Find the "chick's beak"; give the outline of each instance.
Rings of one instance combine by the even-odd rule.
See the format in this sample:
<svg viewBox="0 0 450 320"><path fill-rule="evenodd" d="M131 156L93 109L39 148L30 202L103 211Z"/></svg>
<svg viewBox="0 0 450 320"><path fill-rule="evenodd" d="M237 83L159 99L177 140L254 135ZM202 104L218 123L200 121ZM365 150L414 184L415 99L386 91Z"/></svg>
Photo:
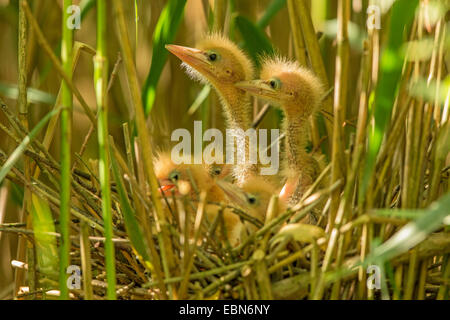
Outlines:
<svg viewBox="0 0 450 320"><path fill-rule="evenodd" d="M245 207L247 204L247 199L245 193L245 192L235 185L229 182L222 180L217 180L216 183L224 192L229 198L231 201L241 207Z"/></svg>
<svg viewBox="0 0 450 320"><path fill-rule="evenodd" d="M161 184L159 190L160 193L165 195L169 195L172 189L176 187L176 185L171 182L169 181L171 180L164 180L160 182L162 183Z"/></svg>
<svg viewBox="0 0 450 320"><path fill-rule="evenodd" d="M249 93L258 97L269 99L275 99L279 96L279 92L278 92L272 88L270 86L265 80L251 80L249 81L245 81L239 82L235 84L236 87Z"/></svg>
<svg viewBox="0 0 450 320"><path fill-rule="evenodd" d="M204 72L208 71L208 67L210 66L210 62L207 59L205 52L201 50L193 48L176 45L170 44L164 46L170 52L176 56L181 60L195 69L200 72Z"/></svg>

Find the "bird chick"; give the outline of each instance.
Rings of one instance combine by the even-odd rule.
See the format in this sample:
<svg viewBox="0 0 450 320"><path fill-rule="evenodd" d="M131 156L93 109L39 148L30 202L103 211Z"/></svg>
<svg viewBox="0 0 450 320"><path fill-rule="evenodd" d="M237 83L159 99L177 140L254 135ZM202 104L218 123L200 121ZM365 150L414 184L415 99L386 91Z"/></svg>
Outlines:
<svg viewBox="0 0 450 320"><path fill-rule="evenodd" d="M248 215L257 220L262 224L264 224L271 196L277 193L276 188L261 177L255 176L250 178L240 187L227 181L221 180L216 181L217 185L223 190L232 206L240 209ZM235 247L241 243L246 230L251 233L256 232L257 228L254 223L246 222L244 224L240 217L234 208L225 208L215 205L209 205L204 209L211 223L219 214L222 209L223 223L225 230L225 236L219 228L218 238L223 241L228 240L231 246ZM277 213L284 212L286 208L284 201L278 201Z"/></svg>
<svg viewBox="0 0 450 320"><path fill-rule="evenodd" d="M219 181L218 184L223 190L232 204L242 209L247 214L256 219L263 224L265 223L267 217L266 216L271 198L274 195L278 193L278 189L275 187L265 179L259 176L255 176L248 179L241 187L225 182ZM279 199L277 208L276 209L277 214L284 212L286 209L286 204L284 200ZM250 223L245 223L250 232L255 232L257 229L255 225Z"/></svg>
<svg viewBox="0 0 450 320"><path fill-rule="evenodd" d="M232 177L233 171L233 167L229 164L218 164L214 163L209 165L205 164L206 169L211 177L214 179L218 179L227 181L232 182L234 182L233 175Z"/></svg>
<svg viewBox="0 0 450 320"><path fill-rule="evenodd" d="M172 161L170 154L166 153L161 153L157 158L154 165L155 174L161 186L160 190L166 194L170 194L174 190L176 195L188 195L192 198L196 198L195 190L205 190L207 193L207 201L215 202L219 202L223 201L225 197L223 191L218 187L214 181L214 174L221 175L222 171L217 170L213 171L209 168L203 165L193 164L186 164L188 161L185 161L186 163L176 164Z"/></svg>
<svg viewBox="0 0 450 320"><path fill-rule="evenodd" d="M205 212L209 222L212 224L219 215L222 214L223 222L223 226L224 230L220 227L215 229L215 235L219 241L228 241L232 247L235 247L241 243L242 237L243 224L238 214L235 213L232 208L223 208L222 206L214 204L209 204L205 206Z"/></svg>
<svg viewBox="0 0 450 320"><path fill-rule="evenodd" d="M254 73L254 68L251 61L237 45L222 35L213 34L198 43L197 48L191 48L174 45L166 45L167 49L183 61L183 65L186 69L188 74L194 79L202 82L211 84L217 92L221 100L228 129L236 130L234 135L238 138L244 136L245 142L245 156L247 160L244 164L237 164L233 170L235 178L240 185L251 175L256 172L257 168L255 164L248 163L249 155L249 140L245 139L244 132L251 127L252 121L252 109L250 97L246 92L233 85L238 82L253 79Z"/></svg>
<svg viewBox="0 0 450 320"><path fill-rule="evenodd" d="M205 211L209 221L213 221L222 209L220 205L216 204L224 201L226 197L222 189L217 186L216 180L221 179L226 179L230 172L229 166L225 165L207 165L185 164L186 163L176 164L173 162L169 153L160 153L155 162L154 167L156 177L160 184L160 191L166 195L170 195L172 191L179 196L187 196L194 200L197 196L195 190L205 190L207 193ZM218 234L221 240L229 239L231 246L236 246L240 241L240 224L239 217L228 208L223 211L225 230L227 230L226 235ZM191 228L190 240L194 239L194 229ZM178 217L184 227L185 222L182 221L182 217ZM191 221L191 226L194 227L194 221Z"/></svg>
<svg viewBox="0 0 450 320"><path fill-rule="evenodd" d="M259 79L241 82L235 86L265 100L282 109L285 116L283 130L286 135L285 140L285 150L286 154L283 165L286 182L280 194L280 198L288 200L291 205L297 203L301 196L314 181L320 173L319 163L310 155L306 151L309 124L308 119L319 107L323 93L323 88L319 79L309 70L301 66L296 62L291 61L278 57L273 58L267 58L263 61Z"/></svg>

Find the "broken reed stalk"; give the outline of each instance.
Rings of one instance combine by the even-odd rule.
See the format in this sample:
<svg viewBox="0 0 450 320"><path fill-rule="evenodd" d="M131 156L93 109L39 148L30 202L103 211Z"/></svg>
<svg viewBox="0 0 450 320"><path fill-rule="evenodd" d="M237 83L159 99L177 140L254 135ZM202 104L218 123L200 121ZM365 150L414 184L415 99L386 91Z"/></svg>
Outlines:
<svg viewBox="0 0 450 320"><path fill-rule="evenodd" d="M99 177L101 189L102 201L102 209L105 233L105 251L107 284L107 298L111 300L116 300L116 285L115 254L114 245L112 241L113 236L112 223L111 200L110 171L109 148L108 121L107 86L108 82L108 61L106 55L106 32L107 28L106 13L106 0L97 0L97 52L94 58L94 80L98 113L98 137L99 159Z"/></svg>
<svg viewBox="0 0 450 320"><path fill-rule="evenodd" d="M71 190L71 152L72 130L72 111L73 107L72 92L65 80L62 89L61 131L61 140L60 144L61 160L61 175L60 186L61 190L60 219L60 227L62 236L60 240L60 258L59 281L60 299L67 300L69 296L67 281L67 269L70 263L70 241L69 237L70 229L70 212ZM62 34L62 40L61 59L64 72L68 75L69 79L72 79L72 60L73 38L73 30L69 28L67 23L70 16L68 9L72 4L72 0L64 0L63 5Z"/></svg>

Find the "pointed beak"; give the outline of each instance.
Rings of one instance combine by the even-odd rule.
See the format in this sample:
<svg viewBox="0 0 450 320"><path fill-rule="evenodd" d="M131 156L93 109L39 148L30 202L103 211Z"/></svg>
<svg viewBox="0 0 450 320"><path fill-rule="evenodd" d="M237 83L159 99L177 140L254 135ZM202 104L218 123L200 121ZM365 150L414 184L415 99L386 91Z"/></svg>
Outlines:
<svg viewBox="0 0 450 320"><path fill-rule="evenodd" d="M160 191L165 192L170 190L174 188L176 186L172 184L170 185L165 185L160 187Z"/></svg>
<svg viewBox="0 0 450 320"><path fill-rule="evenodd" d="M235 84L236 87L249 93L260 98L273 100L278 98L280 93L275 90L272 88L270 86L265 80L252 80L248 81L245 81L239 82Z"/></svg>
<svg viewBox="0 0 450 320"><path fill-rule="evenodd" d="M232 202L241 207L246 207L247 205L247 199L245 193L245 192L235 185L229 182L222 180L217 180L216 182L219 187L223 190L230 200Z"/></svg>
<svg viewBox="0 0 450 320"><path fill-rule="evenodd" d="M175 188L177 186L168 180L163 180L162 182L161 180L161 185L159 189L159 191L161 195L163 194L167 196L168 195L170 195L171 190Z"/></svg>
<svg viewBox="0 0 450 320"><path fill-rule="evenodd" d="M176 56L181 60L195 69L201 73L208 71L208 67L211 65L206 56L205 52L201 50L193 48L176 45L170 44L164 47L170 52Z"/></svg>

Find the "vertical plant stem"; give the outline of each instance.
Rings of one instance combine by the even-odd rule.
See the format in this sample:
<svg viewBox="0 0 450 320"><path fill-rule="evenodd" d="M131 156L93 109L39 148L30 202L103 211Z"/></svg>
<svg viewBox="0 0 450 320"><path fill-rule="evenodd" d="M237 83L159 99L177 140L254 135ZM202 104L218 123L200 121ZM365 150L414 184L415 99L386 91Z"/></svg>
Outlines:
<svg viewBox="0 0 450 320"><path fill-rule="evenodd" d="M295 4L295 0L287 0L287 6L289 15L289 19L293 37L295 55L299 63L304 66L308 65L304 38L300 20L300 15L295 11L299 8ZM314 150L315 148L316 150L319 146L320 137L317 126L315 117L314 116L310 118L311 130L311 136Z"/></svg>
<svg viewBox="0 0 450 320"><path fill-rule="evenodd" d="M70 249L69 229L70 215L71 173L71 152L72 130L72 115L73 101L72 92L67 82L64 79L62 90L61 132L61 144L60 148L61 156L61 194L60 217L61 240L60 249L60 261L59 278L60 298L65 300L69 298L69 294L67 284L67 276L66 271L70 261L69 253ZM72 77L72 59L73 31L68 27L67 22L69 18L68 8L72 5L72 0L64 0L63 5L62 34L62 41L61 58L64 71L71 81Z"/></svg>
<svg viewBox="0 0 450 320"><path fill-rule="evenodd" d="M154 271L154 273L160 289L162 298L167 299L166 288L163 281L163 275L160 263L161 260L155 245L152 234L151 226L149 222L149 218L144 209L142 204L138 199L137 193L140 191L136 182L133 177L132 179L128 179L130 184L130 188L136 210L136 217L142 225L143 234L147 244L148 253L152 259L151 262L155 270L153 270L149 264L145 262L145 266L150 272ZM114 171L115 161L120 165L123 171L122 175L130 177L130 170L125 161L121 156L114 144L112 137L110 135L110 148L111 152L114 151L114 156L111 157L111 164ZM119 176L116 182L119 187L124 184ZM126 137L125 140L129 140L129 136L128 139Z"/></svg>
<svg viewBox="0 0 450 320"><path fill-rule="evenodd" d="M345 117L346 98L348 75L348 65L349 51L348 34L347 29L349 16L348 16L350 5L348 0L340 0L338 3L338 54L336 58L335 98L334 107L334 123L332 153L332 184L343 177L342 167L344 162L342 158L342 152L344 145L342 130L342 121ZM338 245L340 236L339 228L344 221L345 208L345 202L340 203L340 189L338 188L333 192L331 202L328 226L327 227L331 232L331 237L326 252L322 269L322 274L319 280L314 297L316 299L321 299L323 295L325 286L324 275L328 270L331 265L333 256L337 245ZM348 184L346 190L347 198L349 196L351 184ZM336 215L340 206L340 214Z"/></svg>
<svg viewBox="0 0 450 320"><path fill-rule="evenodd" d="M213 89L208 97L207 102L203 104L201 110L202 116L202 120L204 125L203 129L213 127L215 126L216 117L217 111L220 107L220 102L218 96ZM229 31L225 29L225 22L227 11L227 3L230 1L220 0L214 0L213 22L212 31L222 33L226 35Z"/></svg>
<svg viewBox="0 0 450 320"><path fill-rule="evenodd" d="M394 285L393 300L400 300L402 296L402 285L404 270L404 266L405 265L401 264L395 269L394 275L394 279L395 283Z"/></svg>
<svg viewBox="0 0 450 320"><path fill-rule="evenodd" d="M414 290L415 286L417 269L418 261L418 255L417 250L413 250L410 257L408 267L408 272L406 281L405 286L405 291L403 299L406 300L412 300L413 298Z"/></svg>
<svg viewBox="0 0 450 320"><path fill-rule="evenodd" d="M340 0L338 3L338 32L337 36L338 46L338 50L336 60L336 75L335 80L334 113L333 134L332 143L332 152L331 183L333 183L345 175L344 168L344 162L342 150L344 149L344 137L342 129L342 125L345 118L345 113L347 101L349 51L348 30L347 32L350 5L348 0ZM340 199L340 191L338 188L332 195L328 227L330 231L333 228Z"/></svg>
<svg viewBox="0 0 450 320"><path fill-rule="evenodd" d="M227 2L229 1L221 0L214 0L214 18L213 31L223 32L224 31L224 27L227 8Z"/></svg>
<svg viewBox="0 0 450 320"><path fill-rule="evenodd" d="M138 29L139 13L138 4L137 0L134 1L135 15L135 62L137 63L138 41Z"/></svg>
<svg viewBox="0 0 450 320"><path fill-rule="evenodd" d="M329 86L328 76L327 75L324 62L321 53L319 43L317 38L309 9L305 0L295 0L293 4L296 9L294 11L298 14L302 29L305 44L312 68L320 79L326 90L328 90ZM323 109L331 113L333 106L332 100L329 94L323 102ZM333 133L331 125L327 122L325 122L329 138Z"/></svg>
<svg viewBox="0 0 450 320"><path fill-rule="evenodd" d="M22 123L24 123L27 119L28 110L27 105L27 85L26 62L26 57L27 35L27 23L25 13L22 4L23 0L21 0L19 7L19 28L18 51L18 62L19 72L18 91L19 89L18 98L18 104L19 114L22 118ZM27 123L23 126L28 128Z"/></svg>
<svg viewBox="0 0 450 320"><path fill-rule="evenodd" d="M83 275L84 297L85 300L93 300L92 276L91 263L91 258L89 234L89 225L85 221L81 222L80 239L80 251Z"/></svg>
<svg viewBox="0 0 450 320"><path fill-rule="evenodd" d="M441 109L440 110L438 99L438 95L439 89L441 85L441 81L443 65L444 49L444 40L446 37L446 25L440 21L437 26L436 31L437 35L440 33L441 38L439 46L436 81L436 86L434 106L434 121L436 128L441 128L443 134L446 130L445 126L440 127L440 117L436 114L439 114ZM431 181L429 194L426 200L424 198L425 205L430 205L432 201L437 200L440 183L440 173L446 157L444 149L441 153L436 147L433 147L431 159L433 160L430 166L431 177L430 180Z"/></svg>
<svg viewBox="0 0 450 320"><path fill-rule="evenodd" d="M415 207L418 199L416 192L416 186L418 187L417 167L418 163L418 158L420 154L419 144L421 135L421 123L423 115L423 102L421 98L413 100L413 106L409 112L407 121L406 132L406 148L404 178L404 185L402 188L402 208L410 208ZM419 41L422 39L424 18L423 15L423 10L420 10L417 18L417 38ZM412 81L417 82L420 76L422 63L419 59L415 59L414 64Z"/></svg>
<svg viewBox="0 0 450 320"><path fill-rule="evenodd" d="M189 247L189 243L190 241L189 236L184 238L184 242L187 243L188 250L185 253L186 257L185 261L183 279L180 286L179 293L179 298L186 298L185 296L187 291L189 280L189 275L194 263L194 259L196 255L197 244L200 234L201 226L203 221L206 199L206 192L202 191L200 195L200 202L198 206L195 220L194 231L194 239L193 244ZM189 225L190 221L186 224ZM188 210L185 211L187 214Z"/></svg>
<svg viewBox="0 0 450 320"><path fill-rule="evenodd" d="M302 65L307 66L307 59L303 33L301 28L300 17L297 12L297 7L295 4L295 0L287 0L287 4L288 10L291 29L293 38L295 55L297 59Z"/></svg>
<svg viewBox="0 0 450 320"><path fill-rule="evenodd" d="M425 298L425 294L426 292L425 287L427 275L428 261L427 259L424 259L421 264L420 267L419 279L418 283L417 296L417 300L424 300Z"/></svg>
<svg viewBox="0 0 450 320"><path fill-rule="evenodd" d="M175 267L173 251L167 222L163 211L162 204L158 196L158 183L153 169L152 150L152 144L149 136L144 113L144 109L140 93L136 70L134 66L129 39L127 32L122 0L115 0L113 3L117 18L119 33L119 38L129 81L133 103L135 109L137 130L140 143L140 155L142 156L145 171L150 187L151 197L156 213L156 227L158 234L158 239L161 250L161 255L165 274L167 278L170 277L171 270Z"/></svg>
<svg viewBox="0 0 450 320"><path fill-rule="evenodd" d="M19 10L19 27L18 50L18 74L19 72L18 87L19 91L18 96L18 100L19 118L24 128L28 129L28 118L27 95L27 83L26 60L27 28L27 22L23 8L20 5ZM25 188L22 208L19 219L20 222L25 222L27 219L27 212L29 212L29 207L30 193L28 188ZM18 242L17 259L22 261L25 257L26 247L25 239L21 236ZM23 269L16 269L15 280L16 291L23 285L24 277L24 273ZM30 176L30 162L28 158L24 158L24 171L25 177L29 182ZM35 291L35 288L30 288L30 292Z"/></svg>
<svg viewBox="0 0 450 320"><path fill-rule="evenodd" d="M110 165L109 156L108 117L106 92L107 86L108 63L106 55L106 0L97 0L97 53L95 57L94 76L97 106L98 108L98 124L99 164L99 174L102 197L102 208L105 232L105 248L107 289L107 297L111 300L116 300L116 281L114 245L112 241L113 234L111 205L110 182L110 174L109 169Z"/></svg>
<svg viewBox="0 0 450 320"><path fill-rule="evenodd" d="M442 259L442 273L444 281L440 286L438 291L437 300L448 300L449 296L449 289L450 271L449 256L447 253Z"/></svg>
<svg viewBox="0 0 450 320"><path fill-rule="evenodd" d="M66 85L73 93L83 108L84 111L92 123L96 123L96 119L94 114L89 107L77 88L73 84L71 75L73 73L69 67L66 69L61 65L57 57L53 51L50 45L46 39L38 23L31 12L31 10L26 0L20 5L22 6L28 19L28 21L36 37L38 42L50 60L59 75L63 78ZM70 51L71 61L73 61L73 49L71 46ZM67 28L71 33L71 39L73 39L73 31ZM69 14L66 14L64 20L68 18Z"/></svg>

